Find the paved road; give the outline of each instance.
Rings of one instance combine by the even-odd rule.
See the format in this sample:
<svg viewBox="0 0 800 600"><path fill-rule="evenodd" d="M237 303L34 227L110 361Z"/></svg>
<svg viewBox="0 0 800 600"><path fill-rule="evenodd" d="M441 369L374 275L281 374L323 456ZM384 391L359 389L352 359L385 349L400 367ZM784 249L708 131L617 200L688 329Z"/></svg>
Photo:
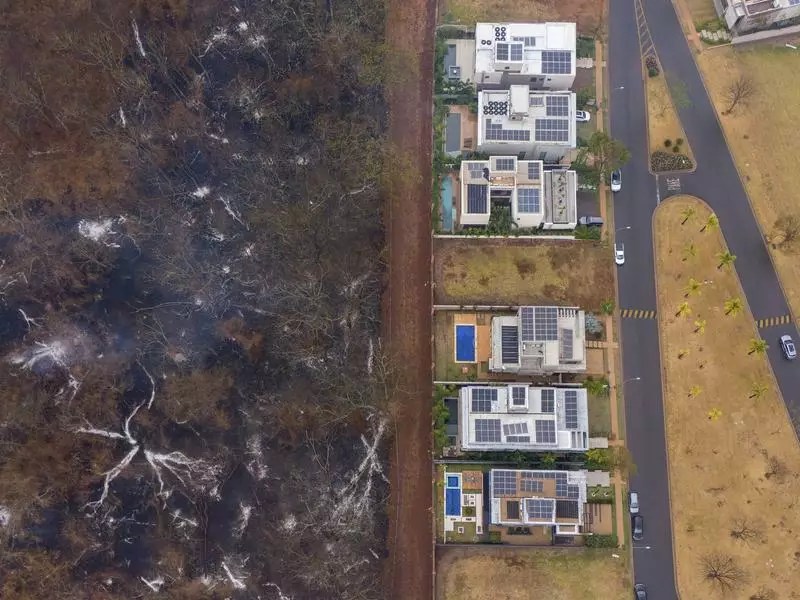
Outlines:
<svg viewBox="0 0 800 600"><path fill-rule="evenodd" d="M737 255L736 268L755 319L787 315L788 307L721 130L671 3L667 0L642 0L650 37L666 73L683 81L692 104L679 110L686 134L699 163L696 172L678 177L679 188L664 177L656 179L647 170L645 103L642 89L636 0L610 0L609 45L609 101L611 105L611 134L626 143L633 157L624 170L623 190L614 196L617 236L626 246L626 265L618 271L621 308L656 309L651 221L657 202L674 193L689 193L705 199L716 213L731 251ZM638 471L631 478L631 487L639 492L645 524L644 541L634 543L635 580L647 584L650 600L674 600L677 596L675 589L658 342L656 320L623 319L622 328L624 378L642 377L625 385L627 443ZM790 324L760 331L771 347L767 353L790 411L800 416L800 366L783 360L776 339L785 332L800 340L795 326ZM629 225L631 230L618 230Z"/></svg>

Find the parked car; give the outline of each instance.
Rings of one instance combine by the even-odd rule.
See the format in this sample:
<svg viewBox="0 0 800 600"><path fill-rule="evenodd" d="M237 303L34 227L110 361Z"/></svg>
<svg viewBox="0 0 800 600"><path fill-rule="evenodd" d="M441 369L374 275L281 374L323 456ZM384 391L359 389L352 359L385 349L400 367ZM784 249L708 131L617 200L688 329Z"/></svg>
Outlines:
<svg viewBox="0 0 800 600"><path fill-rule="evenodd" d="M791 360L796 359L797 355L796 348L792 339L789 335L784 335L780 337L780 342L781 348L786 359Z"/></svg>
<svg viewBox="0 0 800 600"><path fill-rule="evenodd" d="M603 225L604 221L601 217L593 216L585 216L578 219L578 224L585 226L596 226L598 227Z"/></svg>
<svg viewBox="0 0 800 600"><path fill-rule="evenodd" d="M632 536L634 540L638 541L643 539L643 517L638 514L633 517L633 532Z"/></svg>
<svg viewBox="0 0 800 600"><path fill-rule="evenodd" d="M638 514L639 510L639 506L638 493L631 491L629 494L629 509L631 514Z"/></svg>
<svg viewBox="0 0 800 600"><path fill-rule="evenodd" d="M617 169L619 170L614 170L611 174L611 178L610 187L612 192L617 192L621 190L622 182L621 170Z"/></svg>
<svg viewBox="0 0 800 600"><path fill-rule="evenodd" d="M617 265L622 265L625 263L624 244L622 243L614 243L614 260Z"/></svg>
<svg viewBox="0 0 800 600"><path fill-rule="evenodd" d="M592 114L587 111L577 110L575 114L576 116L576 121L581 122L590 122L591 120L591 115Z"/></svg>
<svg viewBox="0 0 800 600"><path fill-rule="evenodd" d="M640 583L635 585L634 589L635 591L635 600L647 600L647 593L645 585Z"/></svg>

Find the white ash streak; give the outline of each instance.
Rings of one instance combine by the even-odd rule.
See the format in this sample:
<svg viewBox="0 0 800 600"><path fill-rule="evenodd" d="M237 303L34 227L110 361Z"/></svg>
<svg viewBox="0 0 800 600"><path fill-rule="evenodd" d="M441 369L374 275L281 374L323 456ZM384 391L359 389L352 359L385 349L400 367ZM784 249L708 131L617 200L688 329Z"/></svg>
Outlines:
<svg viewBox="0 0 800 600"><path fill-rule="evenodd" d="M246 577L242 574L234 574L232 570L227 561L223 561L221 564L222 568L226 575L229 580L235 589L246 589L246 585L245 581Z"/></svg>
<svg viewBox="0 0 800 600"><path fill-rule="evenodd" d="M110 484L128 466L138 452L140 447L136 444L123 459L113 468L105 473L104 474L103 490L97 501L89 502L86 506L96 510L101 506L108 496Z"/></svg>
<svg viewBox="0 0 800 600"><path fill-rule="evenodd" d="M268 589L274 589L278 595L277 600L293 600L293 598L284 594L281 589L276 583L268 582L263 586Z"/></svg>
<svg viewBox="0 0 800 600"><path fill-rule="evenodd" d="M146 58L146 54L139 32L138 26L135 20L132 20L132 27L135 41L139 54L144 58Z"/></svg>
<svg viewBox="0 0 800 600"><path fill-rule="evenodd" d="M240 502L239 508L241 512L233 529L234 536L238 538L241 537L246 529L253 511L253 507Z"/></svg>
<svg viewBox="0 0 800 600"><path fill-rule="evenodd" d="M10 510L6 507L0 504L0 527L5 527L10 523L12 514Z"/></svg>
<svg viewBox="0 0 800 600"><path fill-rule="evenodd" d="M148 580L141 576L140 579L148 588L154 592L159 592L161 588L165 582L164 577L159 576L151 580Z"/></svg>

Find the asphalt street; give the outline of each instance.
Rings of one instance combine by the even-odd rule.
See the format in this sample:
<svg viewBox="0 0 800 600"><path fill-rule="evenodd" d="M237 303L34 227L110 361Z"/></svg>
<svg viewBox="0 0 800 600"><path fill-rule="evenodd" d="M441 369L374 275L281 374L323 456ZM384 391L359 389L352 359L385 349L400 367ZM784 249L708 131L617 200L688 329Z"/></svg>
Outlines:
<svg viewBox="0 0 800 600"><path fill-rule="evenodd" d="M716 213L730 250L737 256L735 266L755 319L788 315L788 307L727 145L670 0L642 0L643 18L637 19L637 0L609 0L609 68L608 95L611 135L623 141L631 152L631 160L623 169L623 187L614 197L617 240L625 243L626 263L619 271L620 308L656 310L652 230L652 216L658 202L675 193L688 193L704 199ZM678 597L675 586L657 321L645 319L622 319L623 363L627 444L637 468L630 481L632 489L638 492L645 525L644 540L633 544L635 582L646 583L650 600L673 600ZM658 178L649 173L646 133L646 110L642 79L640 32L645 50L652 41L666 75L684 83L691 104L678 110L686 135L699 165L694 173ZM800 365L783 360L777 340L785 332L800 340L795 325L789 324L761 330L762 337L771 345L767 353L790 413L800 415ZM640 27L645 19L648 28Z"/></svg>

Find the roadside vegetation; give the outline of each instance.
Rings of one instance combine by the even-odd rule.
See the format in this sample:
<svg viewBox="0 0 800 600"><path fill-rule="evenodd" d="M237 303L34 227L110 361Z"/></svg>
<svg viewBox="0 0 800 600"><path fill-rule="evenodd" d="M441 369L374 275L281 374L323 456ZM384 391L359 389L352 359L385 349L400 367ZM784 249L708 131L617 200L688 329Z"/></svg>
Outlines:
<svg viewBox="0 0 800 600"><path fill-rule="evenodd" d="M656 213L655 224L659 323L664 374L666 420L674 537L679 591L682 597L729 595L738 598L787 598L800 587L800 577L795 567L798 557L794 531L800 530L800 518L794 506L800 490L800 450L789 415L778 392L764 354L768 345L777 343L775 331L763 340L748 311L735 270L735 258L727 249L713 213L701 202L681 195L661 204Z"/></svg>
<svg viewBox="0 0 800 600"><path fill-rule="evenodd" d="M651 169L655 172L679 171L692 168L694 162L691 150L685 139L685 134L676 109L691 105L685 84L676 78L671 77L663 71L655 56L649 55L645 60L646 79L645 84L647 107L650 160Z"/></svg>

